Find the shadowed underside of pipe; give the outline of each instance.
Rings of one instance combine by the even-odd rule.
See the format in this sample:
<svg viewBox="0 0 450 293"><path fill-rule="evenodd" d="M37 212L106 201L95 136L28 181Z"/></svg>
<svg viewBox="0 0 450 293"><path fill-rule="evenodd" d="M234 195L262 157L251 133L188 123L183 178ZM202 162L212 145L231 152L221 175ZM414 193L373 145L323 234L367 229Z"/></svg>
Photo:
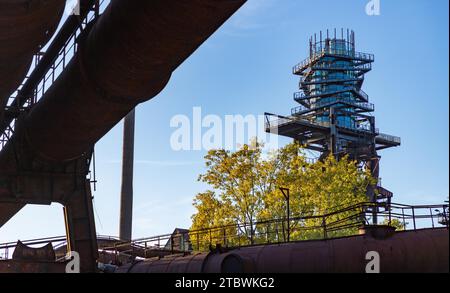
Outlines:
<svg viewBox="0 0 450 293"><path fill-rule="evenodd" d="M39 47L44 45L48 41L55 31L63 13L65 5L65 1L61 0L49 0L45 1L27 0L0 0L0 121L2 118L2 113L9 97L18 87L23 80L30 66L32 60L32 56L39 51Z"/></svg>
<svg viewBox="0 0 450 293"><path fill-rule="evenodd" d="M359 236L323 241L308 241L293 243L267 245L237 249L227 253L198 254L186 257L170 257L145 261L121 267L116 272L121 273L366 273L366 267L369 262L366 258L368 252L377 252L380 257L380 267L381 273L449 273L449 233L447 228L441 229L430 229L397 233L390 238L383 240L373 238L369 236Z"/></svg>
<svg viewBox="0 0 450 293"><path fill-rule="evenodd" d="M6 223L21 210L24 206L24 204L3 203L0 203L0 227L1 227Z"/></svg>
<svg viewBox="0 0 450 293"><path fill-rule="evenodd" d="M17 154L17 145L31 153L20 157L48 162L59 163L70 161L83 155L138 104L154 97L166 86L173 71L185 60L235 12L244 4L247 0L138 0L112 0L109 6L101 17L79 41L79 49L76 55L40 101L26 117L21 117L21 121L12 139L0 154L0 171L9 174L18 173ZM21 205L9 205L8 214L13 214L21 209ZM0 220L0 227L6 222Z"/></svg>
<svg viewBox="0 0 450 293"><path fill-rule="evenodd" d="M79 52L44 97L33 109L25 120L26 135L31 147L42 157L57 161L66 161L78 157L90 148L129 112L139 103L153 98L165 87L173 71L187 58L245 2L244 0L174 0L140 1L112 0L111 4L81 43Z"/></svg>

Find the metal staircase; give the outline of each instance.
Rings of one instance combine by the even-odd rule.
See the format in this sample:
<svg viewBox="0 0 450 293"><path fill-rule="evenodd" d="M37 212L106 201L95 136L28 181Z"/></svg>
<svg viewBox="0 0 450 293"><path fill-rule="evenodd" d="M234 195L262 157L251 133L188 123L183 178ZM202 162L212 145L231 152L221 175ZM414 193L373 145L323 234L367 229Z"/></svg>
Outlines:
<svg viewBox="0 0 450 293"><path fill-rule="evenodd" d="M376 127L374 114L375 106L369 100L369 96L362 90L365 74L371 71L375 59L374 55L355 51L355 32L347 30L346 35L342 29L339 37L335 29L332 36L330 32L315 34L309 41L310 56L298 64L293 69L293 74L300 76L299 88L300 92L294 93L294 101L300 105L292 108L290 117L267 114L267 132L273 133L292 138L302 144L307 149L319 152L321 159L331 154L338 158L347 155L369 170L374 178L379 178L379 160L378 151L401 145L401 138L381 133ZM378 184L373 186L369 186L367 192L368 198L375 202L390 203L393 193Z"/></svg>

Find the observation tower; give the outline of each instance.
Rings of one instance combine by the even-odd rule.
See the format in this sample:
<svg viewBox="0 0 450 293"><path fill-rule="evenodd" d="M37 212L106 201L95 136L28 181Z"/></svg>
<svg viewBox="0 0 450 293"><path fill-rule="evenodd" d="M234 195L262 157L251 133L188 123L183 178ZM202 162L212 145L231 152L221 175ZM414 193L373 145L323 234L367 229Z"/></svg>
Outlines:
<svg viewBox="0 0 450 293"><path fill-rule="evenodd" d="M266 131L294 139L310 150L318 152L321 160L332 154L338 159L346 155L360 163L362 167L370 169L372 176L380 182L375 186L368 188L368 196L372 202L389 201L394 194L382 187L379 178L379 164L380 158L378 151L389 148L400 146L402 140L398 137L381 133L376 126L374 113L375 107L369 100L369 96L362 90L365 74L372 70L372 64L375 60L373 54L357 52L355 44L355 35L353 31L343 29L339 31L338 30L322 32L311 37L309 41L309 57L293 68L293 74L300 76L299 91L294 94L294 99L299 105L291 110L291 116L283 116L266 113Z"/></svg>

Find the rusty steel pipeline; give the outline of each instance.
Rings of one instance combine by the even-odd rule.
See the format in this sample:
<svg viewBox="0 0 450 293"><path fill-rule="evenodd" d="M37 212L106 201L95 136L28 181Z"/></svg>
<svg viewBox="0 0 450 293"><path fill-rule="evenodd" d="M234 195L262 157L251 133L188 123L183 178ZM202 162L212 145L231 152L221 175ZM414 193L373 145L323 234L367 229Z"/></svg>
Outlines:
<svg viewBox="0 0 450 293"><path fill-rule="evenodd" d="M137 105L154 97L166 86L174 70L182 63L228 19L244 4L247 0L149 0L112 0L97 22L88 28L78 40L79 50L58 78L29 113L19 119L16 124L15 134L0 154L0 173L13 175L18 173L21 165L32 165L36 161L51 163L64 163L78 158L90 151L95 143L99 140ZM24 206L21 202L6 207L5 217L0 222L0 227L13 215ZM5 195L11 199L15 195Z"/></svg>
<svg viewBox="0 0 450 293"><path fill-rule="evenodd" d="M414 231L400 232L387 239L376 239L370 236L358 236L322 241L308 241L247 247L237 249L224 253L203 253L186 256L176 256L159 259L152 259L117 268L116 273L365 273L368 262L367 256L368 252L377 252L380 257L380 273L449 273L449 233L447 228L440 229L427 229Z"/></svg>
<svg viewBox="0 0 450 293"><path fill-rule="evenodd" d="M78 52L61 75L23 121L23 135L30 146L39 157L59 162L71 160L80 156L87 151L138 104L154 97L166 86L174 70L185 60L243 4L246 0L223 0L219 1L207 0L138 1L112 0L110 5L89 32L80 40Z"/></svg>
<svg viewBox="0 0 450 293"><path fill-rule="evenodd" d="M1 120L3 111L9 97L18 87L25 77L32 61L32 57L45 45L54 33L62 16L65 5L65 0L48 0L44 1L30 0L0 0L0 122Z"/></svg>

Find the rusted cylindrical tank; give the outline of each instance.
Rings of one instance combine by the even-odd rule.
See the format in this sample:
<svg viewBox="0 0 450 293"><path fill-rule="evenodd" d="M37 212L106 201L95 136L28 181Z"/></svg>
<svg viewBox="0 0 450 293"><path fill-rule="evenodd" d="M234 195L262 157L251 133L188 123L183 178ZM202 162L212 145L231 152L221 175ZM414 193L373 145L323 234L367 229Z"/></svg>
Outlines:
<svg viewBox="0 0 450 293"><path fill-rule="evenodd" d="M120 267L116 270L116 273L198 273L203 271L203 266L208 255L203 253L196 254L187 256L176 256L176 255L165 257L160 259L158 258L150 259L146 261L142 262L137 262L132 265L128 265Z"/></svg>
<svg viewBox="0 0 450 293"><path fill-rule="evenodd" d="M18 87L25 77L32 61L32 56L39 51L40 47L44 46L54 33L62 16L65 5L65 0L0 0L0 119L9 97Z"/></svg>
<svg viewBox="0 0 450 293"><path fill-rule="evenodd" d="M121 273L165 273L169 272L188 273L365 273L369 262L366 258L368 253L373 251L378 253L380 257L380 273L449 273L449 232L447 228L401 232L387 239L376 239L370 236L359 236L323 241L308 241L275 245L268 245L242 248L225 253L201 254L185 257L174 257L169 259L153 260L140 262L119 268L116 272Z"/></svg>
<svg viewBox="0 0 450 293"><path fill-rule="evenodd" d="M220 1L206 0L174 0L170 1L160 0L146 1L112 0L108 8L88 33L80 40L79 51L61 75L31 112L25 119L23 127L29 145L40 157L56 161L67 161L78 157L90 149L93 145L138 104L154 97L165 87L173 71L186 59L243 4L246 0L224 0Z"/></svg>

